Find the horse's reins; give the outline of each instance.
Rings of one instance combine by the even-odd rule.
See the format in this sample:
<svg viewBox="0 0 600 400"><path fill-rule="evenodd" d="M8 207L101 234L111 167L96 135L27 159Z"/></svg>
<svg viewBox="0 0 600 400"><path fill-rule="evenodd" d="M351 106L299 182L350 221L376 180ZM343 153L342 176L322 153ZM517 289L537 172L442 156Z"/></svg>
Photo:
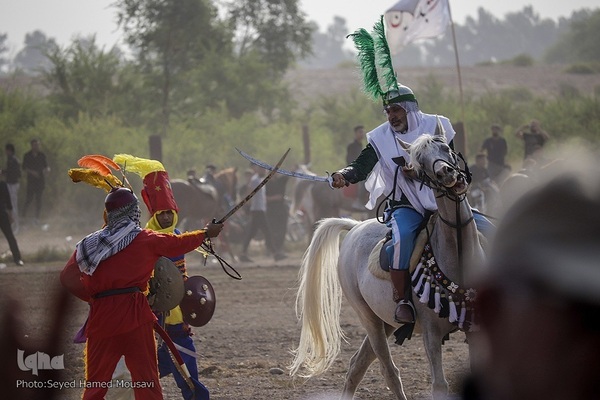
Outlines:
<svg viewBox="0 0 600 400"><path fill-rule="evenodd" d="M461 219L460 204L467 198L466 193L461 195L457 195L451 191L437 180L428 176L426 172L422 170L423 175L427 177L430 188L435 189L441 193L438 197L444 196L455 202L455 214L456 222L452 223L446 220L438 213L438 216L443 223L452 228L457 230L457 243L458 259L459 265L463 265L462 229L472 222L475 219L473 215L467 220L461 223ZM471 181L471 174L469 170L468 165L460 152L458 153L451 151L452 157L455 163L454 166L445 160L439 159L434 160L432 167L434 171L436 163L441 162L446 164L454 171L458 171L458 175L469 185ZM459 164L461 159L466 169L461 170ZM462 276L462 268L460 268L461 274ZM463 280L461 275L460 279Z"/></svg>
<svg viewBox="0 0 600 400"><path fill-rule="evenodd" d="M229 276L234 279L238 280L242 280L241 274L232 266L220 256L215 252L212 242L210 238L203 241L201 245L202 250L207 253L214 256L218 261L224 272ZM231 269L234 274L230 273L227 268ZM205 257L204 261L206 264L207 257Z"/></svg>

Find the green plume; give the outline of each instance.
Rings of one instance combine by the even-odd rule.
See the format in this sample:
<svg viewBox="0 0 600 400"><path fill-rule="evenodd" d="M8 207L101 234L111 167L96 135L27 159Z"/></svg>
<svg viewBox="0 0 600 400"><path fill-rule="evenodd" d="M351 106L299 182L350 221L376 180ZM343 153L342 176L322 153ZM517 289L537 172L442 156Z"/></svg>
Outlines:
<svg viewBox="0 0 600 400"><path fill-rule="evenodd" d="M392 59L388 43L386 39L383 19L385 17L382 15L379 21L373 26L375 52L377 56L377 64L381 71L381 75L383 80L385 92L392 89L398 89L398 85L396 75L392 63Z"/></svg>
<svg viewBox="0 0 600 400"><path fill-rule="evenodd" d="M358 52L358 60L362 74L363 84L363 88L366 94L376 100L380 99L383 93L380 86L377 74L377 69L375 55L375 46L373 38L365 29L361 28L348 36L351 37Z"/></svg>

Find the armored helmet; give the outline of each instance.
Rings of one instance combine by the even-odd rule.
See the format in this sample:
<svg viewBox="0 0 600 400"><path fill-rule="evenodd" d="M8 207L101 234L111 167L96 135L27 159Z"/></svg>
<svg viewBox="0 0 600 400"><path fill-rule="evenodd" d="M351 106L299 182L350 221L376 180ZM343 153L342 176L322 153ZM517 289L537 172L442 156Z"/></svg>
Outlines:
<svg viewBox="0 0 600 400"><path fill-rule="evenodd" d="M382 97L384 107L390 104L403 102L406 101L411 101L416 103L417 101L413 91L408 86L400 85L400 83L397 87L390 90L385 93Z"/></svg>
<svg viewBox="0 0 600 400"><path fill-rule="evenodd" d="M138 200L132 190L127 188L121 187L113 188L105 198L105 208L108 213L112 211L123 207L134 202L137 202Z"/></svg>

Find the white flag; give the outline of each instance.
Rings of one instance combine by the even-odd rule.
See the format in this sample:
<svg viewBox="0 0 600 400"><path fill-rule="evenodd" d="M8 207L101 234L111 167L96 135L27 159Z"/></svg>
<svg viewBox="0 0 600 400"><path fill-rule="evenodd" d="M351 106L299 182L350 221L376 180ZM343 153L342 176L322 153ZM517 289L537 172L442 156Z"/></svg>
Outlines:
<svg viewBox="0 0 600 400"><path fill-rule="evenodd" d="M385 12L384 17L386 24L386 35L391 54L394 55L400 52L403 47L417 39L436 37L444 33L450 20L450 16L448 0L401 0Z"/></svg>

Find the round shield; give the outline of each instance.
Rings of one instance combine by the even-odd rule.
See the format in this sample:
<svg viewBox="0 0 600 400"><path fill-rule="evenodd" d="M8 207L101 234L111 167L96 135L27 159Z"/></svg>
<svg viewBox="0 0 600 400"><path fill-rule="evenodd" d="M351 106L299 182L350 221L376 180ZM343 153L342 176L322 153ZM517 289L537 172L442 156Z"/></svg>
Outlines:
<svg viewBox="0 0 600 400"><path fill-rule="evenodd" d="M181 301L184 295L184 284L182 274L172 261L165 257L161 257L155 264L154 275L150 280L149 287L148 301L153 311L160 312L166 312L176 307Z"/></svg>
<svg viewBox="0 0 600 400"><path fill-rule="evenodd" d="M213 316L216 304L215 292L209 281L204 276L193 276L184 281L185 291L184 295L180 305L184 321L190 325L197 327L203 326L207 324Z"/></svg>

